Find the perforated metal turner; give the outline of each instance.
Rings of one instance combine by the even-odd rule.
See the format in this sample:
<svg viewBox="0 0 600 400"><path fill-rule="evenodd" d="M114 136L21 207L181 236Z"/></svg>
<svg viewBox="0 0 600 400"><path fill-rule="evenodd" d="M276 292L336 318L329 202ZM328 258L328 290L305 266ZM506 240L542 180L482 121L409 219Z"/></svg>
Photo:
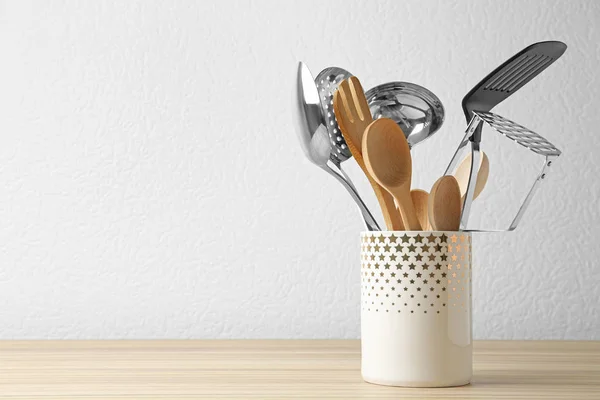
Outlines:
<svg viewBox="0 0 600 400"><path fill-rule="evenodd" d="M524 49L501 65L488 75L465 96L462 103L468 126L465 134L444 174L449 174L455 169L462 151L467 144L471 143L472 159L469 182L461 216L461 229L466 230L477 177L477 171L476 167L480 161L480 153L481 131L484 122L507 137L529 148L534 152L546 157L543 168L508 229L510 231L515 229L530 202L540 180L545 177L547 167L551 165L553 159L559 156L561 152L539 135L522 126L488 111L509 97L558 59L565 52L567 45L558 41L548 41L534 44ZM525 145L539 142L542 147ZM554 149L550 152L543 150L544 146ZM519 132L513 136L512 132Z"/></svg>

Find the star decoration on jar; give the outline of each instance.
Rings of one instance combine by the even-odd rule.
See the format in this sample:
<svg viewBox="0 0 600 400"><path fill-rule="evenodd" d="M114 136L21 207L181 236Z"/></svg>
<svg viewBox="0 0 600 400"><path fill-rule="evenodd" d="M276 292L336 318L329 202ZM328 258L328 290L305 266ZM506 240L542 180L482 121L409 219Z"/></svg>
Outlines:
<svg viewBox="0 0 600 400"><path fill-rule="evenodd" d="M379 309L369 308L369 312L392 312L400 318L401 314L396 313L402 309L416 307L417 301L421 302L430 295L435 301L431 309L433 315L439 317L442 301L449 307L469 307L469 303L464 301L445 301L450 297L456 299L461 295L469 300L472 296L470 289L470 270L469 262L471 258L470 234L455 234L429 233L423 237L422 233L389 233L372 233L361 234L361 290L364 301L374 299L381 301ZM406 307L401 303L391 304L400 295L397 291L411 297ZM366 304L362 312L367 312ZM403 280L406 287L400 286ZM369 286L374 282L378 286ZM404 314L405 318L411 314Z"/></svg>

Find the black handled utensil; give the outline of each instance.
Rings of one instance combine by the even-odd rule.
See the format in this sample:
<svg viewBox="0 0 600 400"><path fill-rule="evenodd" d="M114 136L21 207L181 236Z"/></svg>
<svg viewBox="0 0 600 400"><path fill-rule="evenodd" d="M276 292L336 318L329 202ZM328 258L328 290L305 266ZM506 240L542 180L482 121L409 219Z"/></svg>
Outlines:
<svg viewBox="0 0 600 400"><path fill-rule="evenodd" d="M488 75L467 93L462 102L463 109L468 124L473 116L473 111L489 112L497 105L509 97L548 67L564 53L567 47L565 43L558 41L546 41L530 45L509 59Z"/></svg>

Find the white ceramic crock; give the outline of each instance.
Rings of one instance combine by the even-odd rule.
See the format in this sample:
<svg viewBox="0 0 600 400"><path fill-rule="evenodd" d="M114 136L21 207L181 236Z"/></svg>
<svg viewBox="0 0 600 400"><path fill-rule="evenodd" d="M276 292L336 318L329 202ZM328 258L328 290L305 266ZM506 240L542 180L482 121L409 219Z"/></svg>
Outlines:
<svg viewBox="0 0 600 400"><path fill-rule="evenodd" d="M412 387L433 387L456 386L468 384L472 376L471 267L471 234L464 232L434 232L391 231L387 232L362 232L361 237L361 336L362 358L361 371L364 380L371 383L386 385Z"/></svg>

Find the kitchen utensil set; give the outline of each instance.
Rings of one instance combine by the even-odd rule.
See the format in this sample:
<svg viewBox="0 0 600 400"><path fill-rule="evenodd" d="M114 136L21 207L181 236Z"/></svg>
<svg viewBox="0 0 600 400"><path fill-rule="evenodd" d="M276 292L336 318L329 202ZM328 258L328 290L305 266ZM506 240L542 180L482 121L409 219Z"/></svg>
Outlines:
<svg viewBox="0 0 600 400"><path fill-rule="evenodd" d="M549 167L561 153L556 147L535 132L490 111L548 67L565 52L567 46L563 42L549 41L531 45L512 57L487 76L464 97L462 105L468 124L466 132L443 175L434 184L430 193L417 189L411 190L412 170L411 148L435 134L444 122L445 112L441 101L426 88L408 82L392 82L377 86L364 92L359 80L347 71L337 67L326 68L314 79L305 64L299 63L297 76L295 118L301 145L308 159L334 177L344 186L358 206L367 229L372 231L381 230L341 166L342 162L353 157L368 179L379 202L387 230L431 230L442 231L475 230L467 228L472 201L480 195L488 180L490 166L488 156L480 150L482 130L484 123L508 138L545 158L543 167L508 229L513 231L521 219L541 180L545 178ZM472 149L457 167L460 156L468 143Z"/></svg>

